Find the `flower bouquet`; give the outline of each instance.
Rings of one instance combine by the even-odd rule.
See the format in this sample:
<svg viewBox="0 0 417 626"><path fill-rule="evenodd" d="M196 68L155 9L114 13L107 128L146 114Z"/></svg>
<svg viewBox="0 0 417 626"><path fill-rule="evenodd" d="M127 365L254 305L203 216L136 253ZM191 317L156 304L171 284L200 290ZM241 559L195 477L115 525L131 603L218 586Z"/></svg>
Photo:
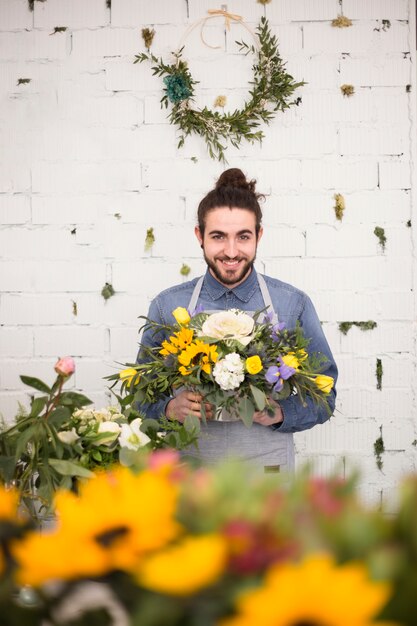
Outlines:
<svg viewBox="0 0 417 626"><path fill-rule="evenodd" d="M355 479L317 478L304 471L295 476L274 477L254 472L250 464L224 464L196 470L178 462L175 451L162 450L143 456L135 470L119 466L83 482L78 494L59 490L56 499L58 523L46 533L26 527L17 512L17 494L0 488L0 613L3 626L27 625L76 626L113 623L146 626L299 626L303 624L322 626L415 626L416 534L417 515L417 479L412 477L402 485L398 510L392 515L364 506L355 493Z"/></svg>
<svg viewBox="0 0 417 626"><path fill-rule="evenodd" d="M112 406L98 410L86 407L92 402L81 393L63 390L64 385L75 371L75 363L71 357L64 357L55 364L56 378L51 387L36 377L20 376L24 383L42 394L32 399L29 413L21 408L13 426L5 426L0 433L0 482L16 485L31 515L39 520L50 514L55 491L59 488L76 489L79 479L92 477L94 471L106 469L119 462L128 465L134 461L138 452L144 448L151 450L167 447L182 448L193 442L197 435L186 425L168 423L164 433L160 433L160 424L155 420L144 419L125 399L121 400L120 407ZM127 372L121 372L122 379Z"/></svg>
<svg viewBox="0 0 417 626"><path fill-rule="evenodd" d="M160 339L160 344L153 348L142 347L140 363L130 367L132 375L129 381L124 383L125 390L135 393L135 400L140 403L153 403L161 396L175 394L176 390L186 387L196 389L204 396L205 401L215 406L217 418L224 409L233 417L242 419L247 426L251 425L255 411L265 411L273 415L273 401L278 401L296 393L303 404L307 395L316 403L328 406L327 397L333 386L333 379L321 373L325 367L327 359L322 355L308 352L308 341L299 325L293 330L288 330L283 322L274 323L270 314L257 313L253 317L242 311L235 309L212 313L198 312L191 316L185 308L179 307L172 312L177 324L170 326L162 325L146 318L145 327Z"/></svg>

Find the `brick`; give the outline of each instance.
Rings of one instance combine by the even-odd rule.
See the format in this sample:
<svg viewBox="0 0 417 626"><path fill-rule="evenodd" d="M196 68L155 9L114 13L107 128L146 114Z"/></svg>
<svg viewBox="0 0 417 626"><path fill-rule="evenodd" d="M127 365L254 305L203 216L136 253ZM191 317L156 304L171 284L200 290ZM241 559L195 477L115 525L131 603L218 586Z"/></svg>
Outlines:
<svg viewBox="0 0 417 626"><path fill-rule="evenodd" d="M130 56L137 54L142 44L143 44L139 27L134 28L104 28L92 31L90 30L82 30L74 32L72 36L72 50L71 54L76 58L81 58L95 56L101 57ZM130 26L135 24L133 21Z"/></svg>
<svg viewBox="0 0 417 626"><path fill-rule="evenodd" d="M79 125L90 127L95 126L108 128L131 128L142 123L144 118L142 102L134 96L124 93L120 93L108 94L104 96L77 94L72 93L69 99L66 90L63 94L59 84L57 90L61 122L63 120Z"/></svg>
<svg viewBox="0 0 417 626"><path fill-rule="evenodd" d="M401 162L387 161L381 161L379 164L379 180L380 188L384 190L387 189L411 189L411 182L410 178L411 174L410 169L410 165L408 161Z"/></svg>
<svg viewBox="0 0 417 626"><path fill-rule="evenodd" d="M48 271L44 272L44 266L41 262L33 264L33 280L34 288L38 294L40 292L60 293L65 292L69 293L69 307L71 308L72 300L76 301L78 292L96 291L100 292L102 287L106 281L106 266L104 262L79 262L77 259L72 261L58 261L48 264Z"/></svg>
<svg viewBox="0 0 417 626"><path fill-rule="evenodd" d="M184 278L179 272L185 259L181 258L174 262L168 262L160 259L151 258L147 259L121 261L117 260L112 263L112 275L114 283L121 292L137 293L140 285L140 291L150 297L156 295L161 291L175 284L183 282ZM188 280L203 273L199 263L195 263L193 259L189 261L187 260L187 264L192 268L195 264L196 268L185 280ZM190 239L194 235L190 233Z"/></svg>
<svg viewBox="0 0 417 626"><path fill-rule="evenodd" d="M272 22L293 21L307 22L314 21L331 20L336 16L340 8L337 0L319 0L315 3L305 2L294 2L290 0L283 0L277 4L272 3L266 6L266 12L267 16Z"/></svg>
<svg viewBox="0 0 417 626"><path fill-rule="evenodd" d="M14 61L18 60L53 59L65 59L69 51L69 45L68 34L64 32L58 33L52 36L48 32L36 31L22 31L14 33L0 33L0 56L3 60L9 60Z"/></svg>
<svg viewBox="0 0 417 626"><path fill-rule="evenodd" d="M392 19L404 20L408 19L408 0L367 0L367 2L363 2L362 0L343 0L343 8L346 15L353 19L391 18Z"/></svg>
<svg viewBox="0 0 417 626"><path fill-rule="evenodd" d="M52 324L68 324L72 322L72 313L71 302L68 297L52 296L46 296L40 297L36 295L8 294L4 294L1 299L0 304L0 315L1 323L11 325L29 325Z"/></svg>
<svg viewBox="0 0 417 626"><path fill-rule="evenodd" d="M4 392L0 393L0 414L2 418L4 418L6 424L13 425L15 420L15 416L19 413L19 404L25 406L29 409L30 402L28 394L22 391L17 392Z"/></svg>
<svg viewBox="0 0 417 626"><path fill-rule="evenodd" d="M343 217L343 224L372 223L389 223L395 221L395 223L406 223L410 218L411 213L410 200L410 192L402 190L389 190L379 189L371 192L365 191L357 193L350 193L345 196L346 208Z"/></svg>
<svg viewBox="0 0 417 626"><path fill-rule="evenodd" d="M149 302L141 289L139 294L132 295L128 295L118 292L117 285L113 280L113 286L116 292L115 295L106 301L100 294L101 288L94 294L80 294L76 296L77 308L77 312L76 323L82 325L95 324L109 326L114 324L127 325L133 326L137 321L138 315L145 313L148 307Z"/></svg>
<svg viewBox="0 0 417 626"><path fill-rule="evenodd" d="M245 171L249 172L249 178L256 172L257 188L264 193L277 193L284 189L298 190L300 188L301 172L302 165L300 161L296 159L278 159L275 161L262 161L258 160L254 161L247 160L245 164ZM236 159L236 163L230 166L240 167Z"/></svg>
<svg viewBox="0 0 417 626"><path fill-rule="evenodd" d="M4 365L0 360L1 378L1 385L4 390L9 391L24 389L29 393L35 393L31 388L23 384L19 377L22 375L39 378L49 385L52 385L57 376L53 370L56 360L42 360L38 359L24 360L10 359Z"/></svg>
<svg viewBox="0 0 417 626"><path fill-rule="evenodd" d="M34 329L34 355L43 357L52 356L56 357L70 355L75 358L85 356L91 357L98 356L103 356L106 350L107 338L106 333L104 329L87 326L57 327L39 326Z"/></svg>
<svg viewBox="0 0 417 626"><path fill-rule="evenodd" d="M0 192L15 193L27 192L30 188L30 170L28 162L18 162L18 159L12 157L6 161L8 162L0 162Z"/></svg>
<svg viewBox="0 0 417 626"><path fill-rule="evenodd" d="M2 286L2 292L9 292L32 291L34 284L34 273L32 263L31 261L21 262L15 260L11 261L0 261L0 282Z"/></svg>
<svg viewBox="0 0 417 626"><path fill-rule="evenodd" d="M255 143L253 148L249 149L251 158L255 157L264 158L277 159L281 157L302 155L306 156L329 155L335 153L337 149L337 137L336 130L328 124L324 126L310 126L300 125L282 126L280 123L283 115L286 119L286 113L278 113L276 120L265 132L265 137L261 143ZM230 148L227 154L237 156L239 148Z"/></svg>
<svg viewBox="0 0 417 626"><path fill-rule="evenodd" d="M148 95L150 91L162 98L163 83L159 77L153 75L150 66L145 62L141 64L133 64L132 59L107 59L105 65L105 84L108 91L118 92L122 91L137 92L144 92Z"/></svg>
<svg viewBox="0 0 417 626"><path fill-rule="evenodd" d="M307 446L310 454L321 452L329 452L349 455L353 449L355 453L361 451L365 454L373 450L373 444L379 435L379 429L375 420L369 419L344 419L340 416L332 418L320 428L314 428L307 434Z"/></svg>
<svg viewBox="0 0 417 626"><path fill-rule="evenodd" d="M67 258L72 255L74 247L69 231L51 229L45 230L36 229L35 230L16 227L11 229L11 227L6 230L0 230L0 254L3 259L44 259Z"/></svg>
<svg viewBox="0 0 417 626"><path fill-rule="evenodd" d="M371 128L342 128L339 130L340 146L340 151L341 155L397 155L408 154L408 149L409 139L407 126L397 126L381 127L377 129Z"/></svg>
<svg viewBox="0 0 417 626"><path fill-rule="evenodd" d="M395 389L396 402L392 404L389 400L393 392L392 389L379 391L364 389L356 389L354 394L342 389L339 393L339 406L343 415L359 418L375 417L382 425L385 419L400 419L405 415L411 415L412 411L412 395L410 390L400 389Z"/></svg>
<svg viewBox="0 0 417 626"><path fill-rule="evenodd" d="M106 8L106 4L99 0L89 0L89 3L84 0L74 0L70 3L65 0L48 0L48 2L34 2L34 26L37 28L52 28L56 26L65 26L73 28L94 28L108 24L110 12Z"/></svg>
<svg viewBox="0 0 417 626"><path fill-rule="evenodd" d="M160 0L157 4L148 2L145 0L138 0L133 3L128 0L112 0L111 19L112 26L129 26L136 24L142 27L158 24L165 24L173 22L184 22L186 18L185 4L180 0Z"/></svg>
<svg viewBox="0 0 417 626"><path fill-rule="evenodd" d="M74 376L75 384L76 388L83 388L102 392L111 386L111 381L105 380L105 377L113 374L118 371L119 366L110 360L106 361L102 361L101 359L81 358L76 361L76 370ZM113 397L113 404L117 405L117 400Z"/></svg>
<svg viewBox="0 0 417 626"><path fill-rule="evenodd" d="M321 89L325 88L330 89L335 89L341 84L339 71L340 65L339 55L335 54L322 54L308 55L304 53L290 56L286 63L286 69L294 78L297 82L304 81L308 84L302 88L303 91Z"/></svg>
<svg viewBox="0 0 417 626"><path fill-rule="evenodd" d="M411 349L413 338L413 328L411 322L402 323L398 321L393 322L389 321L382 321L378 320L377 327L373 330L363 331L353 326L346 335L340 335L342 353L358 353L360 349L361 355L371 354L377 356L385 354L394 354L409 353ZM339 318L339 321L351 321L351 318L346 319L345 316L343 320Z"/></svg>
<svg viewBox="0 0 417 626"><path fill-rule="evenodd" d="M330 93L326 91L309 91L307 88L302 90L302 102L298 107L303 121L309 124L329 124L332 122L346 122L351 123L355 122L368 123L374 121L376 117L374 100L376 96L368 90L361 89L355 90L354 97L344 97L341 92Z"/></svg>
<svg viewBox="0 0 417 626"><path fill-rule="evenodd" d="M401 54L391 54L388 56L380 55L364 57L344 57L340 62L340 67L339 84L345 83L360 86L374 86L383 87L404 86L411 82L411 65L409 57L405 57Z"/></svg>
<svg viewBox="0 0 417 626"><path fill-rule="evenodd" d="M377 22L358 23L349 28L342 29L331 27L330 23L324 24L311 22L303 26L303 48L307 54L328 53L343 53L356 54L360 53L379 54L390 52L402 52L409 51L408 30L408 24L394 23L388 30L382 30L382 24Z"/></svg>
<svg viewBox="0 0 417 626"><path fill-rule="evenodd" d="M15 194L11 195L7 194L0 194L0 205L1 223L4 225L8 224L12 225L23 224L30 222L31 214L30 200L29 196L21 194Z"/></svg>
<svg viewBox="0 0 417 626"><path fill-rule="evenodd" d="M3 326L0 331L1 340L0 343L0 357L13 357L17 358L22 357L31 357L33 353L33 334L31 329L26 327L9 327ZM7 359L4 363L7 364Z"/></svg>
<svg viewBox="0 0 417 626"><path fill-rule="evenodd" d="M264 8L262 5L255 3L243 3L238 0L230 0L227 4L227 10L231 13L241 15L246 22L257 22L264 13ZM207 15L207 11L213 8L213 3L208 0L191 0L193 1L188 3L189 21L192 23ZM214 23L224 26L224 19L220 17L211 20L207 23Z"/></svg>
<svg viewBox="0 0 417 626"><path fill-rule="evenodd" d="M103 163L87 163L73 162L69 167L67 163L50 163L42 161L34 164L32 172L32 188L34 192L48 193L53 192L69 192L75 189L79 192L83 191L92 192L132 191L141 189L140 172L139 165L131 162Z"/></svg>
<svg viewBox="0 0 417 626"><path fill-rule="evenodd" d="M259 245L259 251L263 258L268 256L275 257L279 256L290 257L300 257L305 255L305 248L306 242L303 233L294 228L277 228L272 226L265 230L261 241Z"/></svg>
<svg viewBox="0 0 417 626"><path fill-rule="evenodd" d="M308 257L338 257L351 256L352 250L352 241L354 241L355 250L355 254L359 256L371 256L375 254L375 236L370 228L363 226L342 227L323 226L312 226L307 229L306 240L306 248ZM326 244L322 245L325 240Z"/></svg>
<svg viewBox="0 0 417 626"><path fill-rule="evenodd" d="M169 189L173 187L177 188L180 181L180 194L187 189L192 190L199 190L203 196L208 188L211 188L214 182L221 173L222 169L217 163L211 160L204 164L204 168L200 167L196 168L194 163L190 161L184 161L177 159L173 161L160 158L157 162L151 161L142 167L143 179L144 188L152 191L156 191Z"/></svg>
<svg viewBox="0 0 417 626"><path fill-rule="evenodd" d="M378 173L377 162L372 160L366 161L348 162L339 159L337 162L330 160L313 160L308 159L301 162L301 179L303 188L316 190L331 189L339 192L348 191L368 190L376 188L378 183Z"/></svg>
<svg viewBox="0 0 417 626"><path fill-rule="evenodd" d="M116 366L119 367L116 362L127 362L134 363L138 352L139 336L138 331L141 320L138 320L138 324L131 327L121 327L113 326L110 330L110 355L115 361L115 368L112 372L117 371Z"/></svg>
<svg viewBox="0 0 417 626"><path fill-rule="evenodd" d="M0 29L3 31L7 31L24 29L28 29L32 28L33 22L33 17L28 8L27 0L7 0L7 2L0 3Z"/></svg>

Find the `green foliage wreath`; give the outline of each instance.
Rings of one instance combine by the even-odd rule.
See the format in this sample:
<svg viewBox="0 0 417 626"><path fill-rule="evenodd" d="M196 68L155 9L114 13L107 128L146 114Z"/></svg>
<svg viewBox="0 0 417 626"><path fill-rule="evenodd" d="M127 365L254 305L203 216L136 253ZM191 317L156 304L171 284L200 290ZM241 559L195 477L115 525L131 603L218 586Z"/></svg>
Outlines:
<svg viewBox="0 0 417 626"><path fill-rule="evenodd" d="M224 152L228 141L235 147L239 146L243 137L250 142L261 141L265 134L258 128L261 122L269 124L277 110L283 111L298 102L291 99L294 91L305 82L295 82L292 76L285 71L285 65L279 55L277 37L271 34L267 19L262 17L254 34L259 46L250 46L243 42L236 42L245 55L252 53L257 56L253 68L253 80L249 82L252 86L249 92L250 97L245 103L243 108L230 113L221 114L206 107L202 109L193 108L194 88L198 82L193 79L186 61L182 59L183 48L173 53L174 63L167 64L150 53L142 53L136 56L134 63L148 61L152 62L153 74L163 77L164 87L164 94L161 100L161 107L167 107L170 102L172 107L169 117L171 123L177 125L181 132L178 144L178 148L183 145L187 136L195 133L205 140L210 157L225 162Z"/></svg>

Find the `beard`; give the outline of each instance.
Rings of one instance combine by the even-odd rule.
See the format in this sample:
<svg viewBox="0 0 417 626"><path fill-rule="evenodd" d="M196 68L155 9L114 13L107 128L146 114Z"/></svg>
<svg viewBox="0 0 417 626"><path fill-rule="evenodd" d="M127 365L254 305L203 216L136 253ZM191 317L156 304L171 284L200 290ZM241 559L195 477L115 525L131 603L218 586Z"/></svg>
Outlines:
<svg viewBox="0 0 417 626"><path fill-rule="evenodd" d="M213 260L209 259L206 255L203 247L204 258L211 272L219 282L224 285L231 286L236 285L244 280L249 275L252 270L254 265L255 257L249 260L248 258L240 257L234 260L245 261L239 270L229 269L220 267L216 264L216 260L220 261L227 260L232 260L225 257L218 257Z"/></svg>

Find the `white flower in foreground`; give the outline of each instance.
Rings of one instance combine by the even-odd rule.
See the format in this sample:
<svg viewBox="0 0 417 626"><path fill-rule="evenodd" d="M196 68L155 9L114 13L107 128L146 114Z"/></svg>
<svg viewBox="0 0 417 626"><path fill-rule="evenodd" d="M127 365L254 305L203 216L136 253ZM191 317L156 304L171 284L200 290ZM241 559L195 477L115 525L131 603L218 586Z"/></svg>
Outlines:
<svg viewBox="0 0 417 626"><path fill-rule="evenodd" d="M254 326L254 321L252 317L245 313L235 309L222 311L211 314L203 324L201 331L202 335L212 338L219 339L223 339L227 338L239 341L243 345L247 345L252 339L252 334Z"/></svg>
<svg viewBox="0 0 417 626"><path fill-rule="evenodd" d="M129 424L122 424L119 439L120 446L132 450L137 450L147 444L150 440L148 436L140 430L142 422L141 418L137 418Z"/></svg>
<svg viewBox="0 0 417 626"><path fill-rule="evenodd" d="M219 360L215 365L213 369L213 375L216 382L220 387L223 390L227 391L239 388L240 384L244 379L245 376L244 371L244 363L240 356L236 353L227 354L224 359Z"/></svg>
<svg viewBox="0 0 417 626"><path fill-rule="evenodd" d="M108 437L101 437L94 445L106 445L110 446L118 437L121 431L121 427L118 423L111 421L103 421L99 423L97 432L100 436L106 434Z"/></svg>
<svg viewBox="0 0 417 626"><path fill-rule="evenodd" d="M65 444L71 445L77 441L79 437L75 429L73 427L69 432L68 430L60 431L57 435L60 441Z"/></svg>

